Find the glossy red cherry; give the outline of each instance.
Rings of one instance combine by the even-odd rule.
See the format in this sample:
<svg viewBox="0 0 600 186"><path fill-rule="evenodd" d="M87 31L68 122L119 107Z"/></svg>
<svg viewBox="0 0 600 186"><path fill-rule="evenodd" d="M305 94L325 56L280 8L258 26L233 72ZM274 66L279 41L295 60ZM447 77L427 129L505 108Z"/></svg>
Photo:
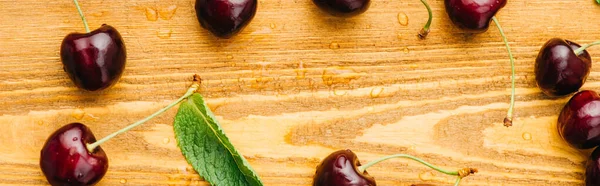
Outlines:
<svg viewBox="0 0 600 186"><path fill-rule="evenodd" d="M125 66L126 60L126 49L122 38L118 31L113 27L108 25L102 25L101 27L89 33L72 33L68 35L63 39L60 53L65 72L69 75L70 79L80 88L85 90L92 91L103 90L115 84L121 76Z"/></svg>
<svg viewBox="0 0 600 186"><path fill-rule="evenodd" d="M335 16L352 16L360 14L364 12L369 8L370 4L370 0L313 0L313 3L318 7L328 13Z"/></svg>
<svg viewBox="0 0 600 186"><path fill-rule="evenodd" d="M197 18L201 26L209 31L218 37L225 38L229 38L240 32L243 28L247 26L254 17L256 13L257 5L257 0L196 0L195 7Z"/></svg>
<svg viewBox="0 0 600 186"><path fill-rule="evenodd" d="M546 42L540 50L535 63L535 76L538 87L548 96L564 96L578 91L585 82L589 74L592 63L591 58L588 52L584 50L579 56L574 51L582 47L578 44L570 41L557 38L553 38Z"/></svg>
<svg viewBox="0 0 600 186"><path fill-rule="evenodd" d="M108 160L106 154L99 146L93 152L89 152L86 147L86 143L92 143L96 141L94 136L88 127L80 123L71 123L60 128L49 136L41 151L40 166L43 173L50 184L54 186L84 186L93 185L99 181L104 176L107 171L108 165Z"/></svg>
<svg viewBox="0 0 600 186"><path fill-rule="evenodd" d="M600 145L600 96L595 91L585 90L574 95L563 108L558 118L557 126L559 135L567 142L574 147L581 149L593 148Z"/></svg>
<svg viewBox="0 0 600 186"><path fill-rule="evenodd" d="M585 181L586 186L596 186L600 185L600 148L596 148L591 155L586 164Z"/></svg>
<svg viewBox="0 0 600 186"><path fill-rule="evenodd" d="M445 6L446 11L453 23L461 28L477 33L484 32L488 29L491 20L494 15L502 8L506 5L507 1L505 0L444 0Z"/></svg>
<svg viewBox="0 0 600 186"><path fill-rule="evenodd" d="M370 176L366 171L362 172L359 172L360 163L355 153L350 150L341 150L332 153L323 160L319 166L318 164L313 180L313 186L376 186L376 183L373 177Z"/></svg>

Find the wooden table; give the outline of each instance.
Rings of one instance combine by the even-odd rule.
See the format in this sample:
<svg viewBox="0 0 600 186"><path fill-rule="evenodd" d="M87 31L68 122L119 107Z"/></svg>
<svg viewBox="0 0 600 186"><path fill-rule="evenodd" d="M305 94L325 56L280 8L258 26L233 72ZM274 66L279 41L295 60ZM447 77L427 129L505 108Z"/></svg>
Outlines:
<svg viewBox="0 0 600 186"><path fill-rule="evenodd" d="M84 122L99 138L150 114L182 95L186 90L194 73L200 74L204 80L201 89L234 145L243 153L267 185L310 185L312 176L321 158L338 149L352 148L364 163L385 155L405 153L417 156L448 169L476 166L481 172L464 179L461 185L582 185L585 161L590 151L580 152L571 148L558 137L555 127L557 115L568 98L548 99L535 86L533 70L534 60L541 45L552 37L566 38L584 44L600 39L600 7L592 0L512 0L497 15L507 35L516 58L517 101L514 126L507 129L501 124L509 101L510 66L506 51L496 27L482 34L468 35L451 24L445 12L442 0L430 0L434 15L431 35L424 41L415 36L428 17L420 1L397 1L375 0L365 14L349 19L334 18L321 12L308 0L260 0L256 17L240 35L228 40L217 39L199 26L194 13L194 0L161 1L155 0L117 1L101 0L81 0L81 5L93 29L106 22L120 30L127 46L127 67L119 83L107 91L99 93L83 92L75 88L62 69L59 54L60 42L67 33L84 30L72 1L0 0L0 104L0 185L47 185L39 167L39 152L46 138L56 129L71 122ZM176 145L172 127L175 108L165 114L102 145L110 159L109 171L99 185L207 185L187 164ZM408 185L415 183L451 184L455 178L437 173L411 161L401 159L385 162L369 169L381 185ZM592 70L584 89L600 89L600 74L597 68ZM398 13L404 13L410 18L407 26L399 25ZM600 47L589 49L594 61L600 61Z"/></svg>

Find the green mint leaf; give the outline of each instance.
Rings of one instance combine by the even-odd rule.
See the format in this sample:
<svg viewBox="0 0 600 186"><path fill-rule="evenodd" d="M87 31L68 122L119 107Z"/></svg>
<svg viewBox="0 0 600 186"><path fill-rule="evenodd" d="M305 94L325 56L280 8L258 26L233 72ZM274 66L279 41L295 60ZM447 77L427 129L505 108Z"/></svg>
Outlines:
<svg viewBox="0 0 600 186"><path fill-rule="evenodd" d="M600 0L596 0L598 4L600 4Z"/></svg>
<svg viewBox="0 0 600 186"><path fill-rule="evenodd" d="M262 186L263 184L258 176L246 160L233 146L205 102L200 94L196 93L181 103L177 114L175 118L174 129L176 138L183 155L196 171L207 181L213 185L220 186Z"/></svg>

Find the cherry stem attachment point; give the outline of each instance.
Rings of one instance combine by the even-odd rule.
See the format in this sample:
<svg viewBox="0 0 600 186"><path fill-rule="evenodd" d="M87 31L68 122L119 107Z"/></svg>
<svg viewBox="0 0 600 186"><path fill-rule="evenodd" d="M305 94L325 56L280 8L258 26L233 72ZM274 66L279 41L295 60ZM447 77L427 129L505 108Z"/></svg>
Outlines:
<svg viewBox="0 0 600 186"><path fill-rule="evenodd" d="M427 22L421 30L419 31L418 36L421 39L425 39L429 33L430 31L430 26L432 22L432 19L433 15L432 11L430 7L426 1L427 0L420 0L427 9L429 17Z"/></svg>
<svg viewBox="0 0 600 186"><path fill-rule="evenodd" d="M130 125L105 137L91 144L86 144L86 148L87 148L89 152L91 152L100 145L114 137L118 135L119 134L126 132L135 127L140 125L161 114L178 104L185 99L191 96L198 89L200 85L200 81L201 81L198 75L194 75L194 82L183 96L178 99L167 106L149 116Z"/></svg>
<svg viewBox="0 0 600 186"><path fill-rule="evenodd" d="M600 45L600 41L598 41L588 44L582 46L574 51L574 52L576 55L580 55L584 52L583 51L592 46L599 45Z"/></svg>
<svg viewBox="0 0 600 186"><path fill-rule="evenodd" d="M410 155L404 154L396 154L394 155L386 156L370 162L364 165L358 167L358 172L363 172L368 168L378 163L394 158L407 158L418 162L439 172L449 175L458 176L460 179L469 175L477 172L477 169L471 168L464 168L457 171L450 171L442 169L427 162L419 158Z"/></svg>
<svg viewBox="0 0 600 186"><path fill-rule="evenodd" d="M86 32L89 33L90 31L87 21L81 9L77 0L73 0L74 3L78 11L84 25Z"/></svg>
<svg viewBox="0 0 600 186"><path fill-rule="evenodd" d="M515 64L514 66L515 61L509 45L508 41L500 24L495 15L492 19L496 25L502 37L509 55L511 67L511 74L512 72L511 79L511 96L510 105L507 112L506 116L504 119L504 126L508 127L512 126L513 117L513 113L515 102Z"/></svg>

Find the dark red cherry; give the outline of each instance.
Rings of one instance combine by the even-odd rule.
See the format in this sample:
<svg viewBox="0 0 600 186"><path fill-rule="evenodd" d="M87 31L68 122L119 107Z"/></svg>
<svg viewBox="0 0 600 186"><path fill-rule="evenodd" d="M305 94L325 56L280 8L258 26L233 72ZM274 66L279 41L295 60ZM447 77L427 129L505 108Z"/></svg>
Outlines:
<svg viewBox="0 0 600 186"><path fill-rule="evenodd" d="M600 145L600 96L595 91L585 90L574 95L563 108L558 118L557 126L559 135L567 142L574 147L581 149L593 148Z"/></svg>
<svg viewBox="0 0 600 186"><path fill-rule="evenodd" d="M352 16L360 14L364 12L368 9L370 4L370 0L313 0L313 3L326 12L332 15L337 16Z"/></svg>
<svg viewBox="0 0 600 186"><path fill-rule="evenodd" d="M93 152L89 152L86 147L86 144L95 142L96 140L89 128L80 123L71 123L60 128L51 135L49 137L41 150L40 167L48 182L54 186L84 186L93 185L99 181L104 176L107 171L108 165L108 160L106 154L99 146Z"/></svg>
<svg viewBox="0 0 600 186"><path fill-rule="evenodd" d="M72 33L68 35L63 39L61 47L61 59L65 70L76 86L85 90L92 91L103 90L115 84L121 76L125 66L126 60L126 49L122 38L118 31L113 27L108 25L102 25L101 27L89 33Z"/></svg>
<svg viewBox="0 0 600 186"><path fill-rule="evenodd" d="M586 164L585 181L586 186L599 186L600 184L600 148L596 148L591 155Z"/></svg>
<svg viewBox="0 0 600 186"><path fill-rule="evenodd" d="M376 183L373 177L370 176L366 171L359 173L358 165L360 167L360 163L356 155L350 150L341 150L332 153L323 160L319 166L318 164L313 180L313 186L376 186Z"/></svg>
<svg viewBox="0 0 600 186"><path fill-rule="evenodd" d="M477 33L484 32L488 29L490 22L493 16L502 8L506 5L507 1L505 0L444 0L445 6L446 11L453 23L461 28L465 29L471 32Z"/></svg>
<svg viewBox="0 0 600 186"><path fill-rule="evenodd" d="M553 38L546 42L540 50L535 63L535 76L538 87L548 96L564 96L578 91L585 82L590 72L592 63L591 58L588 52L584 50L579 56L573 51L581 47L578 44L570 41L557 38Z"/></svg>
<svg viewBox="0 0 600 186"><path fill-rule="evenodd" d="M196 0L195 7L197 17L202 27L208 30L216 36L223 38L229 38L240 32L244 27L248 25L255 15L257 7L257 0Z"/></svg>

